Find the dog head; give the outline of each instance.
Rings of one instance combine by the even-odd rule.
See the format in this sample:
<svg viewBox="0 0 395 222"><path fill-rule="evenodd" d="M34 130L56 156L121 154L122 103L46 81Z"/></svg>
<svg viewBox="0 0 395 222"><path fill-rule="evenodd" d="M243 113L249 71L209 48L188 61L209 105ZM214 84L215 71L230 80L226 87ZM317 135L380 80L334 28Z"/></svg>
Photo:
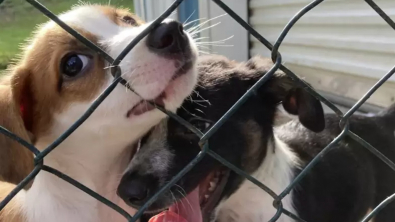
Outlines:
<svg viewBox="0 0 395 222"><path fill-rule="evenodd" d="M0 91L0 125L33 143L41 150L45 148L66 130L89 109L92 103L113 81L110 64L101 56L72 36L51 20L40 26L24 49L20 59L15 66L6 71L6 76L1 80ZM122 76L140 96L126 89L123 85L119 84L97 109L62 145L68 146L67 153L80 153L84 150L93 151L97 155L106 155L117 153L116 148L123 149L133 142L166 116L143 101L150 100L162 105L168 110L175 111L191 92L197 79L196 64L197 51L194 41L183 29L182 24L171 20L165 20L147 36L140 41L125 57L119 65ZM131 41L145 29L148 25L127 10L97 5L82 5L58 16L61 20L102 49L113 58L117 57ZM13 178L5 171L11 167L12 162L24 155L29 159L30 153L7 137L0 135L0 170L4 180L11 179L13 183L21 178ZM94 147L108 147L100 150Z"/></svg>
<svg viewBox="0 0 395 222"><path fill-rule="evenodd" d="M259 167L265 157L268 142L273 138L273 125L278 104L282 103L285 110L293 115L297 115L301 123L306 127L314 131L322 131L325 125L322 106L319 101L297 85L283 73L278 70L274 76L261 86L253 96L232 115L208 141L210 149L244 171L252 173ZM140 148L133 158L118 188L118 194L123 198L125 202L134 207L139 207L149 198L186 166L201 150L198 144L199 137L173 119L166 119L152 129L141 141ZM199 84L191 98L187 99L177 113L201 130L204 133L229 110L236 101L272 67L271 61L258 57L252 59L245 63L237 63L218 56L211 56L201 59L198 66L199 74ZM202 209L208 211L212 210L220 198L231 194L241 183L243 179L222 166L218 161L207 155L166 193L159 196L149 209L153 212L167 208L175 201L199 186Z"/></svg>

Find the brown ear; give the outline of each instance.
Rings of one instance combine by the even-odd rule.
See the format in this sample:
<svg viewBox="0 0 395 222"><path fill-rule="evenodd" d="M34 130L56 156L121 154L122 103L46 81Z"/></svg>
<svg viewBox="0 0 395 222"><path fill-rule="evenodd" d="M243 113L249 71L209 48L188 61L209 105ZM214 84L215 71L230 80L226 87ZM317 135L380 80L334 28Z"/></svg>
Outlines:
<svg viewBox="0 0 395 222"><path fill-rule="evenodd" d="M282 72L276 72L269 82L267 90L269 90L271 96L274 97L274 102L277 104L281 102L284 110L290 114L297 116L301 124L310 130L316 132L320 132L324 130L325 126L325 117L323 109L321 102Z"/></svg>
<svg viewBox="0 0 395 222"><path fill-rule="evenodd" d="M309 93L305 90L301 88L294 88L289 90L286 95L282 102L284 109L289 113L298 116L300 123L309 129L315 132L321 132L325 127L325 122L323 109L320 101L314 97Z"/></svg>
<svg viewBox="0 0 395 222"><path fill-rule="evenodd" d="M0 125L4 128L20 137L28 142L32 142L27 129L31 123L30 119L31 113L30 109L32 104L30 99L32 95L26 95L30 84L29 79L29 73L23 69L15 69L10 76L4 77L0 82ZM0 133L0 180L12 183L18 183L32 171L34 165L33 154L29 150L10 138Z"/></svg>

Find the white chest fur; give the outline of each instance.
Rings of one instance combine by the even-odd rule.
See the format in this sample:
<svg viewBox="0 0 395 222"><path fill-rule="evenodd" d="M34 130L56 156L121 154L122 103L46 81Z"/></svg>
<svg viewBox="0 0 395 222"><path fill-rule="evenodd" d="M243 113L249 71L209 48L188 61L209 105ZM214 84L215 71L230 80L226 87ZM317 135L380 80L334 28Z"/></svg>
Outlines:
<svg viewBox="0 0 395 222"><path fill-rule="evenodd" d="M218 222L236 222L240 221L251 222L265 222L270 220L275 215L277 211L273 206L273 198L268 194L250 181L246 180L241 184L238 190L227 199L221 202L216 211L216 217ZM286 145L276 137L273 143L269 143L266 156L262 164L252 176L270 188L277 194L279 194L290 184L293 177L292 169L297 163L296 157ZM295 212L292 202L292 192L282 200L283 207L289 211L295 213ZM282 215L277 221L280 222L290 222L295 221L286 215Z"/></svg>
<svg viewBox="0 0 395 222"><path fill-rule="evenodd" d="M27 222L51 222L55 221L60 222L106 222L110 221L115 222L125 222L128 220L117 212L98 201L73 185L45 171L41 171L35 178L33 185L28 191L18 194L18 198L23 198L25 216ZM116 194L116 188L119 182L122 173L130 160L131 150L132 147L125 149L126 144L111 146L108 144L101 144L113 148L106 150L113 151L106 154L95 152L86 146L72 146L72 141L66 141L45 159L45 164L55 168L67 174L95 192L103 196L121 207L132 215L136 212L129 207L128 208ZM86 152L80 151L77 155L73 155L74 152L70 152L74 147L85 148ZM94 144L97 149L99 144Z"/></svg>
<svg viewBox="0 0 395 222"><path fill-rule="evenodd" d="M27 222L51 222L55 221L60 222L106 222L110 221L117 222L126 222L127 220L117 212L98 201L81 190L53 175L46 172L40 172L36 178L32 187L27 192L20 194L24 199L26 216ZM115 195L114 184L120 179L116 177L122 172L119 171L111 176L106 177L106 180L102 180L101 186L95 181L84 181L84 184L94 191L102 195L114 203L120 206L133 216L135 210L125 206L120 198Z"/></svg>

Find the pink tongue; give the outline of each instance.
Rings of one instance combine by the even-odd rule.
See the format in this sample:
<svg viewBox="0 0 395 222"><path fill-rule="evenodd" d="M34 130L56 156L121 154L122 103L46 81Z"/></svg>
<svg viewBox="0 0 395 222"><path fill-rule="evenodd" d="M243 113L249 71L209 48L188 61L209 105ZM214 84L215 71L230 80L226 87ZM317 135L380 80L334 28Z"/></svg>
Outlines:
<svg viewBox="0 0 395 222"><path fill-rule="evenodd" d="M128 114L128 117L130 114L137 115L135 116L140 115L146 112L153 110L155 107L150 104L149 103L144 101L145 102L142 102L132 109Z"/></svg>
<svg viewBox="0 0 395 222"><path fill-rule="evenodd" d="M184 218L189 222L202 222L202 215L200 206L199 195L199 188L197 188L189 194L184 198L170 207L169 210L176 213Z"/></svg>

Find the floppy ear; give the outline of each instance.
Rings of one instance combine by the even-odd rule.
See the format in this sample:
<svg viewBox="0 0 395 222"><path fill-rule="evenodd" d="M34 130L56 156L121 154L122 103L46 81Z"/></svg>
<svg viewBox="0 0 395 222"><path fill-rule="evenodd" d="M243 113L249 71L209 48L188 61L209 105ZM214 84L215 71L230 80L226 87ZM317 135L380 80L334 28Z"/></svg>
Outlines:
<svg viewBox="0 0 395 222"><path fill-rule="evenodd" d="M298 116L300 123L309 129L315 132L321 132L325 127L325 122L323 109L320 101L313 96L302 88L293 88L286 92L285 97L282 102L284 109L289 113Z"/></svg>
<svg viewBox="0 0 395 222"><path fill-rule="evenodd" d="M261 78L274 66L270 59L258 56L253 57L245 63L239 63L230 60L225 57L216 55L199 57L199 73L205 73L205 75L200 75L199 81L206 87L214 85L217 87L226 85L230 88L235 87L229 93L234 94L229 96L238 98ZM257 94L260 94L269 105L277 106L281 101L285 110L290 114L297 115L302 125L315 132L321 132L325 127L325 122L323 109L320 101L311 95L299 86L281 71L277 71L265 84L258 89Z"/></svg>
<svg viewBox="0 0 395 222"><path fill-rule="evenodd" d="M270 97L273 98L276 105L281 101L285 110L290 114L297 115L301 124L312 131L317 132L324 130L325 126L324 112L320 101L305 90L299 86L281 71L277 71L269 81L267 87L261 87L262 94L269 92ZM255 56L246 63L246 68L249 70L251 78L256 81L268 72L272 68L273 64L271 60L259 56Z"/></svg>
<svg viewBox="0 0 395 222"><path fill-rule="evenodd" d="M3 78L0 82L0 125L4 128L20 137L28 142L32 142L27 129L31 123L30 119L31 117L31 100L30 102L31 95L26 95L30 84L29 79L29 73L23 69L16 69L8 76ZM18 183L32 171L34 165L33 155L29 150L10 138L0 133L0 180L12 183Z"/></svg>

